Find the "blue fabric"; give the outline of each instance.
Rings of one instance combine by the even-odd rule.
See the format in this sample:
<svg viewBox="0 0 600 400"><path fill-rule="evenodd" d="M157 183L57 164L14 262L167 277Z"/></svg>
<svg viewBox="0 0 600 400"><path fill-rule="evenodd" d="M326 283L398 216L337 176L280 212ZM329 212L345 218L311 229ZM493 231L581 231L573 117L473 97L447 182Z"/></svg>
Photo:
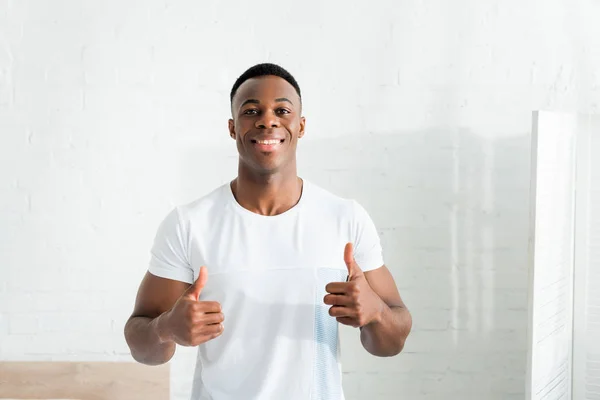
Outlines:
<svg viewBox="0 0 600 400"><path fill-rule="evenodd" d="M336 319L328 314L330 306L324 303L323 299L326 294L325 287L328 283L335 282L344 282L346 279L346 271L335 269L319 269L317 272L317 286L315 304L315 324L314 339L315 337L314 375L313 392L311 398L313 400L337 400L342 399L342 390L341 375L338 365L338 323Z"/></svg>

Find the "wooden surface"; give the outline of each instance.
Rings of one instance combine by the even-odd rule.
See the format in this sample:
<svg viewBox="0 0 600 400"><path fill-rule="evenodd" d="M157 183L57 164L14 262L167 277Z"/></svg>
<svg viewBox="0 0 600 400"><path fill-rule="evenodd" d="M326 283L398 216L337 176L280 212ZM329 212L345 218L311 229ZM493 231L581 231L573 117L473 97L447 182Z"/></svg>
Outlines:
<svg viewBox="0 0 600 400"><path fill-rule="evenodd" d="M160 366L147 366L132 362L0 362L0 399L67 399L90 400L169 400L169 368L168 364Z"/></svg>

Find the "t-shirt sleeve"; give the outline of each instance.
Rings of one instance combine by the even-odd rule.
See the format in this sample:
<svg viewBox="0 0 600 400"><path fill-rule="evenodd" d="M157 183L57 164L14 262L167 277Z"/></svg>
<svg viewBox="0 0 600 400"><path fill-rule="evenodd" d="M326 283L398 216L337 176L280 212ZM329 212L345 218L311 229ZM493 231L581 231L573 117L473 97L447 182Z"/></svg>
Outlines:
<svg viewBox="0 0 600 400"><path fill-rule="evenodd" d="M353 200L354 218L353 228L354 234L354 255L356 262L361 269L366 272L381 267L384 263L380 238L375 225L372 219L366 210L357 202Z"/></svg>
<svg viewBox="0 0 600 400"><path fill-rule="evenodd" d="M159 277L186 282L191 284L194 280L194 274L190 264L187 250L188 236L186 226L182 223L182 219L178 208L174 208L163 220L159 226L151 250L151 256L148 271L152 274Z"/></svg>

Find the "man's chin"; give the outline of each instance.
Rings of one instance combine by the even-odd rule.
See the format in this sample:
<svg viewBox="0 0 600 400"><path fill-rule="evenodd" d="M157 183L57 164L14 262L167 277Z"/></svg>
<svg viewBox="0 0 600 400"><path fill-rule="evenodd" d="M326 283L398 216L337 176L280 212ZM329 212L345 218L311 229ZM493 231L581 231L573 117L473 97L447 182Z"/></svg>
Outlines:
<svg viewBox="0 0 600 400"><path fill-rule="evenodd" d="M250 163L245 163L243 166L244 169L253 174L264 176L262 175L272 175L277 173L281 170L281 166L276 163L270 163L258 162L254 160Z"/></svg>
<svg viewBox="0 0 600 400"><path fill-rule="evenodd" d="M249 172L262 176L268 175L272 175L283 172L285 169L293 163L293 160L283 160L278 157L277 158L267 159L268 158L246 160L250 162L244 162L243 167Z"/></svg>

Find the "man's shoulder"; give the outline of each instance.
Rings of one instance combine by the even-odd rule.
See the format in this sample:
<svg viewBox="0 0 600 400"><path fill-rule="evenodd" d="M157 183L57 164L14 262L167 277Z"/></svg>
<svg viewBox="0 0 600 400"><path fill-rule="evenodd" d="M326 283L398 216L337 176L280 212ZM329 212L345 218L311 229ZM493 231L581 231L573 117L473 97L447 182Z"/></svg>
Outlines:
<svg viewBox="0 0 600 400"><path fill-rule="evenodd" d="M346 197L324 188L311 182L308 182L311 194L310 199L311 197L310 203L313 210L317 209L330 216L334 216L344 218L350 218L356 221L366 221L370 219L369 213L360 201L352 197Z"/></svg>
<svg viewBox="0 0 600 400"><path fill-rule="evenodd" d="M222 208L227 202L227 191L229 183L226 183L218 186L206 193L190 201L182 203L177 206L181 213L188 215L192 215L200 213L205 213L207 212L212 213L216 211L216 208Z"/></svg>
<svg viewBox="0 0 600 400"><path fill-rule="evenodd" d="M359 204L357 202L354 198L345 197L310 181L305 181L310 192L310 204L320 209L326 209L330 211L336 210L342 213L346 213L353 212L355 207Z"/></svg>

